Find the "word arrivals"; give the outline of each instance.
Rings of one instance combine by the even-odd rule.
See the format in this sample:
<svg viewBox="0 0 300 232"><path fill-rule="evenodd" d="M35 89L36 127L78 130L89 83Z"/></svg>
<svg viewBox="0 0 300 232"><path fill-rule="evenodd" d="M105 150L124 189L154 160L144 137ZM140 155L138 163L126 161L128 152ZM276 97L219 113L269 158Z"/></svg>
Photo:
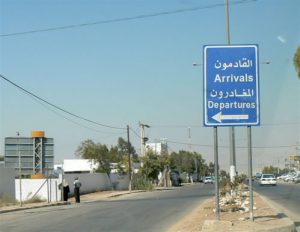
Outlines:
<svg viewBox="0 0 300 232"><path fill-rule="evenodd" d="M220 76L222 75L217 74L214 80L215 83L234 82L238 83L241 82L253 82L254 79L252 75L244 74L246 75L233 75L233 74L225 76Z"/></svg>

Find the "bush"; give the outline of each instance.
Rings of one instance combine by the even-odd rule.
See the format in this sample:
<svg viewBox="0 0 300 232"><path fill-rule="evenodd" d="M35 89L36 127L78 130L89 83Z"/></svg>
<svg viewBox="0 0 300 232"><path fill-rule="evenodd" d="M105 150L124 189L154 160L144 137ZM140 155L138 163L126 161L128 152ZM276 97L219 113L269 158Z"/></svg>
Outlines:
<svg viewBox="0 0 300 232"><path fill-rule="evenodd" d="M240 176L235 176L234 182L232 184L230 178L231 177L227 176L225 177L220 180L220 193L223 197L227 192L230 193L232 189L234 191L236 191L237 190L239 186L243 185L247 178L247 176L245 175L238 175Z"/></svg>
<svg viewBox="0 0 300 232"><path fill-rule="evenodd" d="M36 196L23 202L24 204L37 203L43 202L46 201L42 199L38 196Z"/></svg>
<svg viewBox="0 0 300 232"><path fill-rule="evenodd" d="M132 183L132 190L143 190L150 191L154 189L152 182L144 176L140 174L135 174L134 176L133 174Z"/></svg>
<svg viewBox="0 0 300 232"><path fill-rule="evenodd" d="M2 207L4 206L17 204L17 201L12 197L4 195L0 195L0 206Z"/></svg>

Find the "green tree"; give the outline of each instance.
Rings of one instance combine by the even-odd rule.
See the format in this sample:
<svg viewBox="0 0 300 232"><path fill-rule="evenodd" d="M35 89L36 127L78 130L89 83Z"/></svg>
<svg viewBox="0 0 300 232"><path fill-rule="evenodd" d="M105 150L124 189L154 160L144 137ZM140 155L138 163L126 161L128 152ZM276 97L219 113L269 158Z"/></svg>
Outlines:
<svg viewBox="0 0 300 232"><path fill-rule="evenodd" d="M278 172L278 168L271 165L272 166L265 166L262 171L262 173L267 174L276 174Z"/></svg>
<svg viewBox="0 0 300 232"><path fill-rule="evenodd" d="M293 58L293 62L299 79L300 77L300 46L299 46L296 51Z"/></svg>
<svg viewBox="0 0 300 232"><path fill-rule="evenodd" d="M215 167L213 166L215 166L213 162L210 162L207 168L208 168L207 171L207 173L205 174L210 175L214 175L214 171Z"/></svg>
<svg viewBox="0 0 300 232"><path fill-rule="evenodd" d="M224 170L220 170L220 177L223 178L229 178L229 174Z"/></svg>
<svg viewBox="0 0 300 232"><path fill-rule="evenodd" d="M147 152L144 157L141 158L143 164L140 170L141 173L145 176L152 181L156 181L158 176L158 175L162 169L162 164L160 159L158 155L156 154L151 150Z"/></svg>
<svg viewBox="0 0 300 232"><path fill-rule="evenodd" d="M128 142L122 138L118 138L118 142L117 147L119 156L124 157L127 159L128 155ZM129 152L131 155L133 163L134 162L138 162L138 156L136 151L133 145L129 142Z"/></svg>
<svg viewBox="0 0 300 232"><path fill-rule="evenodd" d="M99 168L95 171L99 172L103 172L108 174L109 175L111 170L110 165L113 159L112 158L110 154L111 154L107 146L99 143L95 143L91 140L87 140L81 143L81 144L76 151L76 155L77 155L82 158L87 159L92 159L96 161L99 165Z"/></svg>
<svg viewBox="0 0 300 232"><path fill-rule="evenodd" d="M205 161L202 157L201 154L195 153L197 152L191 152L182 150L178 152L180 153L173 152L170 156L170 165L172 170L177 170L181 172L186 172L190 174L196 173L201 176L205 175L205 169L206 171L205 165Z"/></svg>

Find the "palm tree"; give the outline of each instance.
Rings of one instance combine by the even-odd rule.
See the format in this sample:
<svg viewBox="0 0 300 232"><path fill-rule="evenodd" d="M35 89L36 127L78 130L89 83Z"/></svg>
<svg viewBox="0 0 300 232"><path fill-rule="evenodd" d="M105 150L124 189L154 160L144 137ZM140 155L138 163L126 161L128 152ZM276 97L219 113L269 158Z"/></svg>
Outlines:
<svg viewBox="0 0 300 232"><path fill-rule="evenodd" d="M299 46L296 51L294 55L294 56L293 60L296 71L298 75L299 80L300 78L300 46Z"/></svg>

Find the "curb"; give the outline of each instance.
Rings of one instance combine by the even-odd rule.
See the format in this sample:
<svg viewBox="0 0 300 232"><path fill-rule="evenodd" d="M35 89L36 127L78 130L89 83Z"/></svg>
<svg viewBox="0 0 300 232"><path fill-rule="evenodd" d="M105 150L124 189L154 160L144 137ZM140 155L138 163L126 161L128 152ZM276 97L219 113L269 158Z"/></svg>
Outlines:
<svg viewBox="0 0 300 232"><path fill-rule="evenodd" d="M286 215L288 217L284 218L288 221L289 221L290 225L283 226L282 229L283 230L275 230L275 228L271 231L278 232L286 232L284 231L291 232L296 232L298 231L294 221L289 217ZM262 199L268 204L269 204L269 206L275 209L279 212L280 211L279 207L274 204L273 202L263 195L259 194ZM278 229L280 229L279 227Z"/></svg>
<svg viewBox="0 0 300 232"><path fill-rule="evenodd" d="M43 204L37 205L33 205L25 206L27 205L20 207L16 208L6 209L0 210L0 214L5 213L19 211L33 209L48 207L53 206L69 205L72 203L68 202L56 202L54 203Z"/></svg>
<svg viewBox="0 0 300 232"><path fill-rule="evenodd" d="M219 220L221 221L215 220L205 220L201 231L206 232L225 231L231 231L250 232L296 232L296 228L293 221L292 221L288 218L283 219L285 220L287 224L285 225L272 228L258 229L235 230L231 230L232 224L233 223L229 221Z"/></svg>

